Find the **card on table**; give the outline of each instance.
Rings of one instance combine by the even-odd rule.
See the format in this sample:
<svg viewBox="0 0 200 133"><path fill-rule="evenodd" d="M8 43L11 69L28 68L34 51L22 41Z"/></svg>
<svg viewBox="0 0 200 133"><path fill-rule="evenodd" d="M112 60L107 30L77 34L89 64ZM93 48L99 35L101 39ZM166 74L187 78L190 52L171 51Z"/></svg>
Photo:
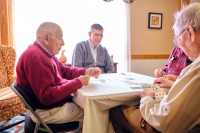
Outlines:
<svg viewBox="0 0 200 133"><path fill-rule="evenodd" d="M142 87L140 86L131 86L130 88L135 90L136 89L142 89Z"/></svg>
<svg viewBox="0 0 200 133"><path fill-rule="evenodd" d="M157 101L161 101L164 97L166 94L166 93L163 89L158 86L150 84L143 84L142 87L147 93L151 92L155 92L155 96L154 97Z"/></svg>
<svg viewBox="0 0 200 133"><path fill-rule="evenodd" d="M111 80L109 79L100 79L98 80L102 82L103 83L107 83L105 84L111 83Z"/></svg>
<svg viewBox="0 0 200 133"><path fill-rule="evenodd" d="M116 79L126 83L134 85L142 85L144 83L138 83L133 81L136 79L132 78L128 77L130 78L118 78Z"/></svg>

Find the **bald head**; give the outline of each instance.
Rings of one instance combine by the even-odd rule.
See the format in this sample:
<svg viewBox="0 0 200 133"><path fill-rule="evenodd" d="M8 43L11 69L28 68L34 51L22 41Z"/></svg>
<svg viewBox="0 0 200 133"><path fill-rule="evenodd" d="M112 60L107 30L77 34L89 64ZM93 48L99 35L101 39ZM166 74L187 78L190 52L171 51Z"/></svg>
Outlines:
<svg viewBox="0 0 200 133"><path fill-rule="evenodd" d="M36 35L37 40L39 40L45 36L45 35L49 34L53 36L55 36L60 30L61 29L60 26L55 23L51 22L45 22L43 23L39 26L37 30Z"/></svg>
<svg viewBox="0 0 200 133"><path fill-rule="evenodd" d="M38 42L46 48L46 50L53 55L54 55L58 54L61 49L62 46L64 46L64 43L62 31L61 27L57 24L52 22L45 22L41 24L38 28L36 34L37 42Z"/></svg>

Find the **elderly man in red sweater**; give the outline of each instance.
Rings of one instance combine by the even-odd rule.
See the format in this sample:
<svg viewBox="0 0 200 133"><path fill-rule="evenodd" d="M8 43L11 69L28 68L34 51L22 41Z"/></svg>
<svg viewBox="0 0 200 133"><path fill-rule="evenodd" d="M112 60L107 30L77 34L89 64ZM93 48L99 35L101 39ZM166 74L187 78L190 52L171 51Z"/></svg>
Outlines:
<svg viewBox="0 0 200 133"><path fill-rule="evenodd" d="M84 68L68 67L63 65L55 56L60 51L62 46L64 46L63 35L62 31L60 26L54 23L50 22L44 22L38 27L36 35L36 41L32 44L24 51L19 60L16 68L17 78L16 80L18 85L22 87L30 96L35 102L37 110L36 111L43 120L48 123L63 123L73 121L82 121L84 113L83 109L74 103L72 93L83 87L81 86L87 86L91 75L97 79L101 72L100 68ZM29 112L30 116L34 122L37 122L33 115Z"/></svg>

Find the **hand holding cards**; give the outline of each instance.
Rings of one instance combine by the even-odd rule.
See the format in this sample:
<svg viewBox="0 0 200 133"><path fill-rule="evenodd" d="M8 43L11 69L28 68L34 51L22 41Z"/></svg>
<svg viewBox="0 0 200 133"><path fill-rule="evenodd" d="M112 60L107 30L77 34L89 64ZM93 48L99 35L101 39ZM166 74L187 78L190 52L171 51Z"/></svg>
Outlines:
<svg viewBox="0 0 200 133"><path fill-rule="evenodd" d="M158 86L150 84L143 84L142 87L144 90L145 91L148 93L151 92L155 92L155 96L154 97L157 101L161 101L164 97L166 94L167 93L163 90L161 90L163 89Z"/></svg>

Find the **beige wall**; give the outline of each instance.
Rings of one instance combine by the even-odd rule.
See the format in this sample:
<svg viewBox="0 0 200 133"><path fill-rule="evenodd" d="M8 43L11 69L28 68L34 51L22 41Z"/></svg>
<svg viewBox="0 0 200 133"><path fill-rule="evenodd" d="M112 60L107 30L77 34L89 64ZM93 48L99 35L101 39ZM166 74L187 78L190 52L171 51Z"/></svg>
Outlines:
<svg viewBox="0 0 200 133"><path fill-rule="evenodd" d="M172 44L173 32L172 28L173 22L173 13L177 10L178 6L178 0L136 0L135 2L130 5L130 14L131 14L130 18L131 22L130 21L131 27L131 54L134 55L158 54L169 54L169 53L174 46L173 42ZM148 29L148 13L150 12L163 13L162 29Z"/></svg>
<svg viewBox="0 0 200 133"><path fill-rule="evenodd" d="M155 76L153 72L156 68L160 68L165 66L164 65L168 57L169 56L165 56L165 58L159 60L159 56L161 57L164 55L168 55L171 51L174 46L174 45L171 40L174 37L172 28L173 24L173 13L178 10L178 8L180 5L180 0L136 0L135 2L130 5L130 9L131 39L131 54L133 58L134 54L137 58L138 55L143 55L140 57L147 55L157 55L158 59L138 59L132 58L131 64L131 71L151 76ZM162 29L149 29L148 26L148 13L150 12L163 13Z"/></svg>
<svg viewBox="0 0 200 133"><path fill-rule="evenodd" d="M154 77L154 70L157 68L163 68L167 59L144 59L134 60L134 58L131 62L132 66L131 67L132 70L130 71L134 72L150 76Z"/></svg>

